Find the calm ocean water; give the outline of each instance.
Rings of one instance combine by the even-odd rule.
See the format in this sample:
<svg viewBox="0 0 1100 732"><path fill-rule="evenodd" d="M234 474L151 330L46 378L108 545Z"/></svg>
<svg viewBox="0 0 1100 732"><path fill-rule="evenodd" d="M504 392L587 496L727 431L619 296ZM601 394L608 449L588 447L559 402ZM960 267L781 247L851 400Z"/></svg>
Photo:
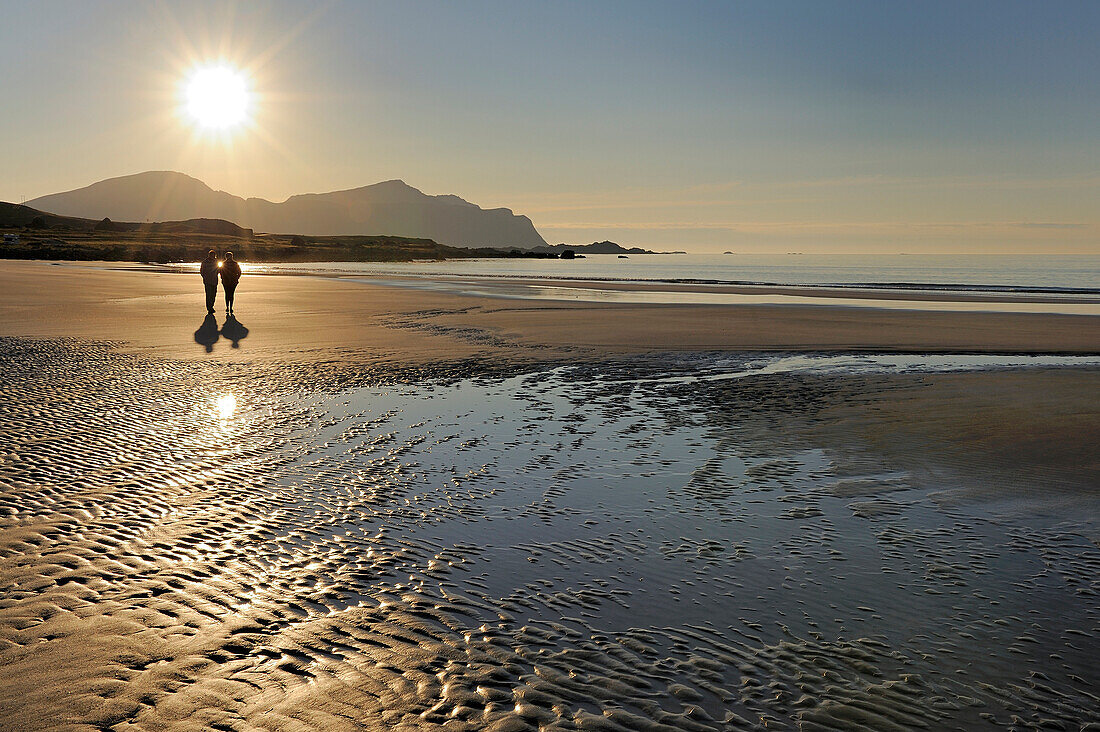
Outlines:
<svg viewBox="0 0 1100 732"><path fill-rule="evenodd" d="M947 256L913 255L633 255L623 260L614 255L593 255L577 260L483 259L401 263L335 263L255 264L248 267L252 272L289 273L324 275L460 276L621 281L690 282L743 284L826 285L928 289L1035 291L1065 291L1100 294L1100 254L1064 256L1029 255L1008 257L984 255Z"/></svg>

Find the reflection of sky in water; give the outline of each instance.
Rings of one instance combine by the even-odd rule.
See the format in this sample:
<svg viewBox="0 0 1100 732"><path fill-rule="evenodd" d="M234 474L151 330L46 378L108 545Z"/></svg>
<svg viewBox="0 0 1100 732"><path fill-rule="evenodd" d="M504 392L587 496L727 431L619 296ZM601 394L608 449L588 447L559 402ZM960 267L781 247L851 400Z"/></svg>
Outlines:
<svg viewBox="0 0 1100 732"><path fill-rule="evenodd" d="M605 289L586 287L535 285L494 280L426 279L393 280L344 278L344 280L474 296L520 299L623 304L730 305L779 305L820 306L956 312L1004 312L1100 315L1100 302L1087 298L1088 302L1040 302L1008 299L1000 301L916 300L863 297L856 298L772 293L749 294L738 292L717 292L670 290Z"/></svg>
<svg viewBox="0 0 1100 732"><path fill-rule="evenodd" d="M817 374L821 375L929 373L1034 368L1100 368L1100 356L1085 356L966 354L798 354L770 356L753 359L740 359L720 358L709 364L703 363L691 376L671 376L640 380L670 383L735 379L756 375L783 373Z"/></svg>
<svg viewBox="0 0 1100 732"><path fill-rule="evenodd" d="M709 356L673 359L668 368L641 359L634 365L572 366L509 378L352 389L326 408L325 427L307 458L311 472L322 460L329 475L345 476L325 489L317 502L304 501L298 510L316 524L333 498L373 507L361 520L351 511L328 532L316 528L308 537L287 534L286 543L314 552L308 541L373 535L380 527L413 547L488 547L475 589L504 604L518 625L540 617L533 604L548 596L554 604L570 593L610 593L597 611L601 628L710 622L737 613L778 620L801 635L816 632L825 621L904 642L914 630L951 636L956 627L940 628L958 600L942 586L958 579L926 573L927 561L958 565L977 591L1000 590L1036 568L1015 558L999 576L978 580L963 561L1000 561L1002 529L957 508L947 517L906 474L866 457L841 470L823 449L793 440L772 412L729 400L720 380L769 373L900 373L1100 364L1100 358L1037 358L979 355L925 356L875 355L727 357ZM900 524L909 532L885 562L878 533ZM781 381L761 388L761 399L782 401L787 390ZM936 533L946 519L966 522L965 536ZM884 566L901 577L897 582L877 581ZM804 620L770 608L806 608ZM402 578L416 575L414 566L398 565L394 573ZM1044 603L1043 612L1061 622L1058 610ZM859 483L860 490L845 493L845 481Z"/></svg>
<svg viewBox="0 0 1100 732"><path fill-rule="evenodd" d="M248 271L255 273L309 274L332 276L472 277L636 281L705 281L710 282L806 285L862 285L887 286L900 283L967 290L971 287L1006 289L1081 289L1096 293L1100 270L1100 258L1094 255L1062 256L1008 256L962 255L955 253L948 255L715 255L648 255L620 259L613 255L586 255L587 259L569 260L547 259L454 259L442 261L374 262L248 263ZM173 265L174 269L197 272L198 262Z"/></svg>

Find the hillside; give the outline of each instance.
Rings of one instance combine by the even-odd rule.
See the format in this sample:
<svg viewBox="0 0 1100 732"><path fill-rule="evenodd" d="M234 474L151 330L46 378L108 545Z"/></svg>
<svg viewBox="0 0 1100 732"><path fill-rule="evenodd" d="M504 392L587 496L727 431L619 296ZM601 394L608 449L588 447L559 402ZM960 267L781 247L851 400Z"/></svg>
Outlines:
<svg viewBox="0 0 1100 732"><path fill-rule="evenodd" d="M221 219L258 232L276 232L315 236L388 235L432 240L445 246L474 247L530 248L547 244L528 219L504 208L483 209L454 195L427 195L397 179L353 189L320 194L295 195L280 204L257 198L246 199L213 189L201 181L178 172L155 171L105 180L76 190L44 196L28 202L28 206L62 216L125 221Z"/></svg>
<svg viewBox="0 0 1100 732"><path fill-rule="evenodd" d="M127 261L146 262L194 261L200 259L207 249L232 250L244 261L293 262L341 261L402 261L481 257L512 257L518 255L497 249L449 247L428 239L390 236L354 236L306 237L288 234L257 234L226 220L210 219L142 223L57 216L22 205L0 202L0 229L6 236L0 244L0 258L17 259ZM539 258L557 257L553 254L525 252L517 256Z"/></svg>
<svg viewBox="0 0 1100 732"><path fill-rule="evenodd" d="M9 229L27 227L39 228L50 227L67 227L83 229L95 223L86 219L63 216L45 212L26 205L4 202L0 202L0 227Z"/></svg>

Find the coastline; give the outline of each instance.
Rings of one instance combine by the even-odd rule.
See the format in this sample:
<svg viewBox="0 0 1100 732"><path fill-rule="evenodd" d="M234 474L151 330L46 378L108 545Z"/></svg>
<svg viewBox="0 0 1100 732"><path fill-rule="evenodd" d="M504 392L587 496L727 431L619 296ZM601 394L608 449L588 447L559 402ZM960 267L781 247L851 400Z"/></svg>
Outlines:
<svg viewBox="0 0 1100 732"><path fill-rule="evenodd" d="M386 361L437 361L441 355L531 361L599 358L603 356L673 351L752 351L1073 354L1100 353L1100 317L1084 315L903 310L796 305L698 305L596 303L541 300L516 300L424 290L332 278L271 275L244 279L238 298L239 318L250 332L239 348L216 347L212 356L221 359L302 357L329 358L338 353L356 353L358 358ZM180 358L206 358L191 336L203 321L202 292L194 276L13 261L0 270L0 335L27 337L66 337L125 342L124 348Z"/></svg>

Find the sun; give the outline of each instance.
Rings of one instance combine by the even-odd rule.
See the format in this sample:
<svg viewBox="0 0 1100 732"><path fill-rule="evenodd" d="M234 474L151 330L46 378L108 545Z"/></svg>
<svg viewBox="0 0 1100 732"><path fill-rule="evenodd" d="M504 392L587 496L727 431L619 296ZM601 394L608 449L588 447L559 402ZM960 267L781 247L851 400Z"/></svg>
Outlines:
<svg viewBox="0 0 1100 732"><path fill-rule="evenodd" d="M229 66L218 65L200 67L194 70L187 79L184 86L185 107L188 114L200 127L212 129L226 130L244 122L249 116L252 98L247 77L241 72Z"/></svg>

